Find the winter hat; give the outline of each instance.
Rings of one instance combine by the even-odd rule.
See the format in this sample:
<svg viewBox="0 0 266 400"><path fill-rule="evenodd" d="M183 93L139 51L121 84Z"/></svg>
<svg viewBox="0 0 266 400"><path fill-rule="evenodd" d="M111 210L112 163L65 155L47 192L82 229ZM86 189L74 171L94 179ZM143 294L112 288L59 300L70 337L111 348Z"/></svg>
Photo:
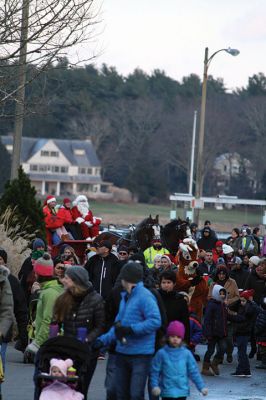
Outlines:
<svg viewBox="0 0 266 400"><path fill-rule="evenodd" d="M0 265L0 283L6 281L8 276L10 272L8 268L3 265Z"/></svg>
<svg viewBox="0 0 266 400"><path fill-rule="evenodd" d="M216 267L225 266L226 266L225 261L223 257L219 257L216 264Z"/></svg>
<svg viewBox="0 0 266 400"><path fill-rule="evenodd" d="M37 250L37 248L41 247L45 248L45 244L43 240L40 238L36 238L33 242L32 246L33 250Z"/></svg>
<svg viewBox="0 0 266 400"><path fill-rule="evenodd" d="M250 298L248 297L254 296L254 291L255 293L254 289L249 289L251 290L244 290L244 291L240 293L240 297L242 297L246 299L247 300Z"/></svg>
<svg viewBox="0 0 266 400"><path fill-rule="evenodd" d="M120 245L118 248L118 252L127 252L128 255L129 253L128 247L124 245Z"/></svg>
<svg viewBox="0 0 266 400"><path fill-rule="evenodd" d="M225 244L222 245L223 253L226 255L232 253L234 253L234 249L229 245Z"/></svg>
<svg viewBox="0 0 266 400"><path fill-rule="evenodd" d="M123 280L124 280L130 283L137 283L143 280L143 266L138 262L130 261L126 263L122 269L120 275L120 279Z"/></svg>
<svg viewBox="0 0 266 400"><path fill-rule="evenodd" d="M184 339L185 333L185 328L183 323L179 321L173 321L168 325L167 332L167 336L177 336L181 338L182 339Z"/></svg>
<svg viewBox="0 0 266 400"><path fill-rule="evenodd" d="M112 250L112 243L108 240L101 240L103 241L99 242L98 247L105 247L109 249L110 250Z"/></svg>
<svg viewBox="0 0 266 400"><path fill-rule="evenodd" d="M216 240L215 247L222 247L223 246L223 242L221 240L218 240L217 242Z"/></svg>
<svg viewBox="0 0 266 400"><path fill-rule="evenodd" d="M235 256L231 261L231 263L240 265L242 262L241 258L237 256Z"/></svg>
<svg viewBox="0 0 266 400"><path fill-rule="evenodd" d="M56 202L56 198L54 196L50 195L49 194L46 198L45 203L43 204L47 205L51 203L52 202Z"/></svg>
<svg viewBox="0 0 266 400"><path fill-rule="evenodd" d="M75 283L79 286L83 287L87 289L90 287L91 287L91 283L89 280L89 276L87 271L84 267L80 266L71 266L67 268L65 272L65 276L67 276Z"/></svg>
<svg viewBox="0 0 266 400"><path fill-rule="evenodd" d="M67 359L65 360L52 358L50 361L50 373L51 375L51 371L52 367L57 367L61 372L64 376L67 376L67 372L68 368L72 367L73 366L73 362L71 359Z"/></svg>
<svg viewBox="0 0 266 400"><path fill-rule="evenodd" d="M0 255L3 259L5 264L7 263L7 252L2 248L0 248Z"/></svg>
<svg viewBox="0 0 266 400"><path fill-rule="evenodd" d="M54 272L54 267L53 262L49 254L48 253L44 253L42 257L37 259L34 264L34 271L37 275L45 277L52 277Z"/></svg>
<svg viewBox="0 0 266 400"><path fill-rule="evenodd" d="M68 198L64 198L63 200L63 204L71 203L71 200Z"/></svg>
<svg viewBox="0 0 266 400"><path fill-rule="evenodd" d="M251 263L254 264L256 266L258 266L259 262L260 262L261 258L257 256L254 256L250 257L249 261L253 262Z"/></svg>

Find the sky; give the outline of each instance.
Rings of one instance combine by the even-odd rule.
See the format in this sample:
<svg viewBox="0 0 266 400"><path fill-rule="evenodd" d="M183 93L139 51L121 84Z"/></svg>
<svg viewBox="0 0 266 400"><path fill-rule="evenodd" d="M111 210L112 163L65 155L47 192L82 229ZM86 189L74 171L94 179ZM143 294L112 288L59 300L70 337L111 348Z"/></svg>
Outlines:
<svg viewBox="0 0 266 400"><path fill-rule="evenodd" d="M226 87L229 91L239 87L247 86L249 77L260 72L266 73L266 0L101 0L101 7L97 29L97 34L94 39L94 51L97 55L95 63L98 67L103 63L116 67L117 71L123 75L133 72L135 68L139 68L150 74L155 69L164 70L167 75L179 81L185 76L195 73L202 78L203 70L204 51L205 47L209 47L209 55L220 49L231 47L239 49L240 53L236 58L223 51L216 55L209 68L209 73L216 78L223 78Z"/></svg>

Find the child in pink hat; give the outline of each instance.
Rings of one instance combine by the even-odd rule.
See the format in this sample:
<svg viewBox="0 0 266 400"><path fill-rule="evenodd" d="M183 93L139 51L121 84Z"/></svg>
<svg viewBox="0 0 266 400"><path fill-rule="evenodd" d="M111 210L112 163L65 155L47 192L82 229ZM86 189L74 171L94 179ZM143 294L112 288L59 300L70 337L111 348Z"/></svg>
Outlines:
<svg viewBox="0 0 266 400"><path fill-rule="evenodd" d="M172 321L167 328L167 345L158 351L152 361L150 380L153 396L159 396L163 399L169 398L178 400L179 398L185 399L189 394L189 377L204 396L208 395L208 391L199 372L196 362L191 352L182 344L185 334L185 326L179 321Z"/></svg>
<svg viewBox="0 0 266 400"><path fill-rule="evenodd" d="M70 387L66 383L61 380L54 380L50 385L45 387L42 391L39 400L84 400L84 395L76 391ZM70 359L63 360L61 359L56 359L54 358L50 360L50 375L54 377L62 378L67 376L68 369L73 366L73 361Z"/></svg>

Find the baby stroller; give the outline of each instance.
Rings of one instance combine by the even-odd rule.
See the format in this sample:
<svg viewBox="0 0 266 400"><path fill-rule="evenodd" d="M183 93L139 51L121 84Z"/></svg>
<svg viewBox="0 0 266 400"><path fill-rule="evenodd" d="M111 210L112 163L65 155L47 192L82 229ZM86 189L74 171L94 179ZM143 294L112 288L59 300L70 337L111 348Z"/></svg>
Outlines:
<svg viewBox="0 0 266 400"><path fill-rule="evenodd" d="M77 378L68 378L69 382L73 383L75 380L75 389L85 395L84 398L86 400L88 387L86 382L86 378L90 361L90 352L88 344L85 344L76 339L63 336L57 336L46 341L41 347L35 358L35 371L34 375L35 389L34 400L38 400L42 391L44 380L54 379L44 374L49 374L50 364L50 360L53 358L64 359L71 358L74 363L74 367L77 372Z"/></svg>

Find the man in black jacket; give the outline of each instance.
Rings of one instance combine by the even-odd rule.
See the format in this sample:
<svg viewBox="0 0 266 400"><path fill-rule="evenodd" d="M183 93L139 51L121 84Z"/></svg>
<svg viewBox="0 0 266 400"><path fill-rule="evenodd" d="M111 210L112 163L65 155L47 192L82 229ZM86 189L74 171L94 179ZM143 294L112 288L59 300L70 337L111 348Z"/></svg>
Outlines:
<svg viewBox="0 0 266 400"><path fill-rule="evenodd" d="M167 318L168 324L172 321L178 320L184 324L185 328L185 341L189 346L190 340L190 333L189 312L186 300L185 300L183 295L179 294L174 288L176 283L176 275L174 271L167 270L163 272L160 276L160 287L159 292L165 307Z"/></svg>
<svg viewBox="0 0 266 400"><path fill-rule="evenodd" d="M249 276L249 272L243 268L242 263L242 261L240 257L235 256L232 260L231 263L231 269L229 273L230 278L234 279L236 282L239 289L244 289L247 280Z"/></svg>
<svg viewBox="0 0 266 400"><path fill-rule="evenodd" d="M120 271L120 265L118 259L115 255L111 253L112 245L110 241L104 239L97 248L97 254L93 256L89 259L85 265L85 268L88 272L90 281L91 281L95 290L106 300L110 293L115 283Z"/></svg>
<svg viewBox="0 0 266 400"><path fill-rule="evenodd" d="M254 301L259 305L260 305L263 298L266 297L266 259L264 258L265 259L261 259L256 268L250 272L246 282L244 290L245 289L253 289L254 291Z"/></svg>

